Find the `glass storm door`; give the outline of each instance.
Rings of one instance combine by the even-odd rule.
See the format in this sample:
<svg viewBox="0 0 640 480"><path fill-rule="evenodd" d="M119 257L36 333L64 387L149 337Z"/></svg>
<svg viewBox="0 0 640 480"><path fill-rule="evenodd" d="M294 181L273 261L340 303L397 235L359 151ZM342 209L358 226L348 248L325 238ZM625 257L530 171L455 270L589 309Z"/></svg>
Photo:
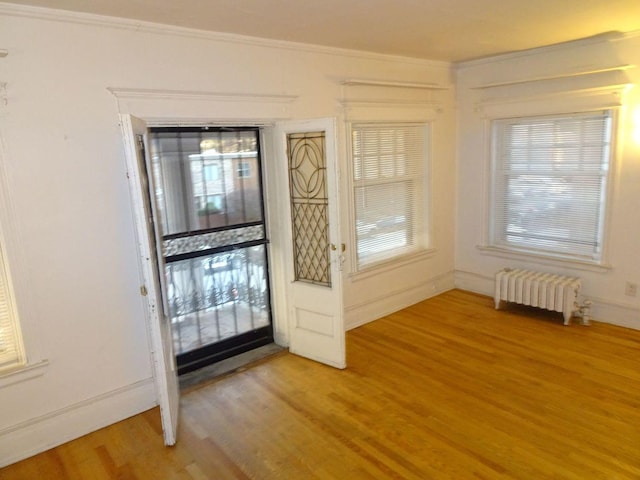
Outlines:
<svg viewBox="0 0 640 480"><path fill-rule="evenodd" d="M266 230L264 213L260 157L259 130L255 128L172 127L150 129L150 141L153 193L160 230L165 269L166 309L170 318L179 373L185 373L226 358L272 342L273 334L271 317Z"/></svg>

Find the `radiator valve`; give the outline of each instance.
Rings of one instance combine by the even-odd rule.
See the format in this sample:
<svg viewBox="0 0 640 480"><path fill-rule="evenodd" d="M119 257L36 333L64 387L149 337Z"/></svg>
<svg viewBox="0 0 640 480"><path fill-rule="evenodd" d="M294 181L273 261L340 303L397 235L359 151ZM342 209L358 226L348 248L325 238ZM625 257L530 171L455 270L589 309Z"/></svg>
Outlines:
<svg viewBox="0 0 640 480"><path fill-rule="evenodd" d="M590 310L592 305L592 301L588 300L583 300L582 304L578 305L578 315L581 319L581 325L590 325Z"/></svg>

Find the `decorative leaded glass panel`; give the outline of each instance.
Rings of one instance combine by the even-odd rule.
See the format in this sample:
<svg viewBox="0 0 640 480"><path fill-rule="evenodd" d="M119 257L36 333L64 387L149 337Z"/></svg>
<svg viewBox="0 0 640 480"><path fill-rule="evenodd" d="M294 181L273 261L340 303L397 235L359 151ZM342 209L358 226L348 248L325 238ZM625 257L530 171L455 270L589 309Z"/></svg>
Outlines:
<svg viewBox="0 0 640 480"><path fill-rule="evenodd" d="M328 201L326 178L325 132L306 132L287 135L291 209L292 222L294 273L296 281L304 281L331 287L329 248Z"/></svg>
<svg viewBox="0 0 640 480"><path fill-rule="evenodd" d="M199 251L208 250L215 248L240 244L247 242L265 239L264 225L253 225L244 227L202 234L194 234L182 237L166 239L163 240L163 256L168 257L176 255Z"/></svg>

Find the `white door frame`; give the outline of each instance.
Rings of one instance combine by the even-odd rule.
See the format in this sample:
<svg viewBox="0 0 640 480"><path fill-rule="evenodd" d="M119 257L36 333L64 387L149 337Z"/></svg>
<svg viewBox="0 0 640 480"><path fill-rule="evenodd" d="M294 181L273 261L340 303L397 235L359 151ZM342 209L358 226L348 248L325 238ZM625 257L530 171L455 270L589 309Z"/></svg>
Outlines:
<svg viewBox="0 0 640 480"><path fill-rule="evenodd" d="M247 93L229 94L222 94L214 92L189 92L131 88L107 88L116 99L118 112L122 115L130 114L142 119L149 127L158 126L193 125L236 125L260 127L263 144L263 171L266 196L267 234L270 239L269 249L274 337L276 343L282 346L289 346L289 325L287 321L288 300L287 295L286 256L284 228L289 228L287 223L282 221L278 206L280 193L279 186L274 125L279 121L291 119L290 109L298 96ZM154 372L158 402L168 394L166 383ZM169 439L168 445L172 439L169 432ZM146 319L150 326L150 318Z"/></svg>

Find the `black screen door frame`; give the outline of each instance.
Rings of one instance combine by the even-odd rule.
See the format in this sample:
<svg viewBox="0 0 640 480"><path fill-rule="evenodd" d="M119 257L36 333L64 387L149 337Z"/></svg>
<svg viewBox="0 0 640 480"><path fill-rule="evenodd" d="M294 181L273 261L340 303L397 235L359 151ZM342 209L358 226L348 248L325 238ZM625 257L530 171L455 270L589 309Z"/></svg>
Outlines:
<svg viewBox="0 0 640 480"><path fill-rule="evenodd" d="M230 199L221 199L218 203L217 195L206 196L204 205L193 205L193 184L188 181L190 165L186 168L181 165L184 191L185 217L194 216L193 208L198 209L199 218L206 217L204 223L192 224L187 218L185 228L165 234L163 230L169 230L166 219L157 219L161 229L162 253L166 268L164 277L167 301L165 307L174 322L174 337L179 334L181 326L178 319L189 311L196 316L198 307L209 309L211 314L217 315L220 305L228 306L236 316L236 303L242 301L248 302L250 312L258 296L267 319L266 326L263 321L257 328L249 328L236 335L217 340L177 354L178 373L183 374L230 357L273 342L273 330L268 251L267 227L265 218L260 137L260 129L256 127L150 127L152 143L161 135L185 134L206 139L214 134L252 133L255 137L255 162L254 181L257 188L259 205L248 218L230 218L228 208L224 208ZM192 295L178 302L171 287L173 270L183 269L190 263L209 276L210 291ZM263 269L264 289L259 294L247 284L243 287L233 279L235 264L248 271L257 261ZM231 175L242 184L250 173L247 163L239 153L231 163ZM157 184L164 180L152 166L150 182L151 195L158 204L162 201ZM229 280L228 287L216 288L214 278L225 278ZM187 153L179 152L179 161L186 164ZM217 216L227 216L218 223L210 218ZM245 195L241 195L240 203L245 212L244 200ZM203 168L202 175L212 177L214 170L206 174ZM152 158L157 159L157 152L152 152ZM222 180L229 176L222 173ZM216 201L210 203L209 197Z"/></svg>

